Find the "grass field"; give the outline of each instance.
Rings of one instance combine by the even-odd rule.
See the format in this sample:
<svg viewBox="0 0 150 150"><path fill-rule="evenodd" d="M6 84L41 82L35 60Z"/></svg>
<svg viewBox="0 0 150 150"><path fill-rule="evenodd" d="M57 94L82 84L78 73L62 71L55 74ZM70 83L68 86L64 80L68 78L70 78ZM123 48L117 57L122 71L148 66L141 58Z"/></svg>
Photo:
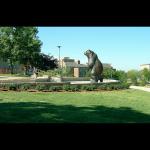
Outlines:
<svg viewBox="0 0 150 150"><path fill-rule="evenodd" d="M119 91L95 92L90 92L62 93L56 92L58 93L40 93L18 92L0 92L0 123L146 123L150 123L150 93L142 91L134 90L121 90Z"/></svg>

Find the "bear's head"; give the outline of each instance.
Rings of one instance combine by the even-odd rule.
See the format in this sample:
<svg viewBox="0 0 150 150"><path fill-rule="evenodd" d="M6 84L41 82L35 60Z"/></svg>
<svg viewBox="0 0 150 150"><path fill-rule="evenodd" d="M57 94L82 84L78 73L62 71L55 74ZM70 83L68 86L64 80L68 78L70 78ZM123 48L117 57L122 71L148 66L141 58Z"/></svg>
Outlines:
<svg viewBox="0 0 150 150"><path fill-rule="evenodd" d="M93 56L94 52L91 50L86 50L88 51L84 52L84 56L85 55L89 58L91 58Z"/></svg>

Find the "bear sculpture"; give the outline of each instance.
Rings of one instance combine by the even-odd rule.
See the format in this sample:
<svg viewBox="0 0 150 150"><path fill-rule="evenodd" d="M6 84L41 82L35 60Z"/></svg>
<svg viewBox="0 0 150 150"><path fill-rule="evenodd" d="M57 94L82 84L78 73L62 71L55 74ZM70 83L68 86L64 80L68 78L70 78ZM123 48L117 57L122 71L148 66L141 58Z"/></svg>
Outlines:
<svg viewBox="0 0 150 150"><path fill-rule="evenodd" d="M103 73L103 66L101 62L98 58L97 54L91 50L88 50L83 54L87 56L88 60L88 66L90 70L91 68L91 82L98 82L99 79L101 83L102 81L103 83L102 71Z"/></svg>

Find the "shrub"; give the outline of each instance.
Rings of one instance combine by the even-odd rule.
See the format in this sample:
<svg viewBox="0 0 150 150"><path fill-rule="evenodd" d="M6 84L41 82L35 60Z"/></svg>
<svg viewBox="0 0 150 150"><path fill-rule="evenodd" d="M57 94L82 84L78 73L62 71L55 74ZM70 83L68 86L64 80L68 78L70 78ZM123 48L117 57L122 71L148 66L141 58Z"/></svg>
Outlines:
<svg viewBox="0 0 150 150"><path fill-rule="evenodd" d="M106 84L102 84L97 87L97 88L102 90L106 90L107 88Z"/></svg>
<svg viewBox="0 0 150 150"><path fill-rule="evenodd" d="M49 88L44 84L39 84L37 85L36 85L35 89L40 91L47 90Z"/></svg>
<svg viewBox="0 0 150 150"><path fill-rule="evenodd" d="M147 82L145 79L141 79L139 84L140 86L144 86L148 83Z"/></svg>
<svg viewBox="0 0 150 150"><path fill-rule="evenodd" d="M137 80L139 76L139 72L136 70L129 70L127 73L128 80L129 78L130 80L133 85L137 85L138 84Z"/></svg>
<svg viewBox="0 0 150 150"><path fill-rule="evenodd" d="M87 90L87 85L82 85L81 88L81 90Z"/></svg>
<svg viewBox="0 0 150 150"><path fill-rule="evenodd" d="M70 88L71 91L79 91L80 87L77 85L71 85Z"/></svg>
<svg viewBox="0 0 150 150"><path fill-rule="evenodd" d="M70 86L71 85L63 85L63 90L68 91L71 89Z"/></svg>
<svg viewBox="0 0 150 150"><path fill-rule="evenodd" d="M22 90L35 89L41 91L45 90L54 91L58 91L62 90L67 91L79 91L81 90L92 91L96 89L103 90L113 90L124 89L128 89L130 85L129 83L105 83L99 84L83 85L65 85L55 86L46 84L42 83L44 84L28 83L19 83L21 84L9 83L8 84L2 83L4 84L0 84L0 88L2 89L11 90Z"/></svg>
<svg viewBox="0 0 150 150"><path fill-rule="evenodd" d="M129 88L131 84L127 83L122 83L123 89L129 89Z"/></svg>
<svg viewBox="0 0 150 150"><path fill-rule="evenodd" d="M62 87L60 86L50 86L49 89L51 91L58 91L62 90Z"/></svg>
<svg viewBox="0 0 150 150"><path fill-rule="evenodd" d="M91 85L87 87L87 89L88 91L92 91L96 89L97 87L95 85Z"/></svg>
<svg viewBox="0 0 150 150"><path fill-rule="evenodd" d="M81 88L81 90L93 91L93 90L97 89L96 85L82 85Z"/></svg>
<svg viewBox="0 0 150 150"><path fill-rule="evenodd" d="M97 86L99 87L96 87L101 90L113 90L124 89L128 89L130 85L131 84L125 83L109 83L105 84L101 84Z"/></svg>
<svg viewBox="0 0 150 150"><path fill-rule="evenodd" d="M21 90L27 90L31 88L33 86L31 84L25 83L26 84L21 84L20 87Z"/></svg>
<svg viewBox="0 0 150 150"><path fill-rule="evenodd" d="M14 90L15 91L19 89L19 85L17 84L13 84L15 83L11 84L8 84L6 87L10 90Z"/></svg>

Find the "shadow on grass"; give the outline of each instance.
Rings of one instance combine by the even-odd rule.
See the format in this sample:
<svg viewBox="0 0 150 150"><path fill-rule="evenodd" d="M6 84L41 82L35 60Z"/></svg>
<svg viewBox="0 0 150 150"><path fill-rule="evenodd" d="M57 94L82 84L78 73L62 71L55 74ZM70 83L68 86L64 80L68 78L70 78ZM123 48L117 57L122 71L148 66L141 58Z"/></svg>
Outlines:
<svg viewBox="0 0 150 150"><path fill-rule="evenodd" d="M12 103L8 102L10 103L0 103L0 123L147 123L145 122L150 123L150 115L144 114L140 112L131 109L127 107L113 108L101 106L85 107L77 107L70 105L54 105L49 103L35 102L16 102Z"/></svg>

